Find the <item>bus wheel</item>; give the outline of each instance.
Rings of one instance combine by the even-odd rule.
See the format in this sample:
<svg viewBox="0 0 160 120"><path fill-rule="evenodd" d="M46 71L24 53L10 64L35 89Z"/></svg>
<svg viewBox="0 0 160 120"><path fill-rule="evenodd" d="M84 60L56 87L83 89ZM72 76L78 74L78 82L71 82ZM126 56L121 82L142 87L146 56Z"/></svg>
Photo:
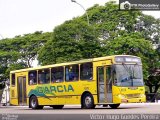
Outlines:
<svg viewBox="0 0 160 120"><path fill-rule="evenodd" d="M109 106L113 109L114 109L118 108L120 104L109 104Z"/></svg>
<svg viewBox="0 0 160 120"><path fill-rule="evenodd" d="M62 109L64 106L65 105L52 105L53 109Z"/></svg>
<svg viewBox="0 0 160 120"><path fill-rule="evenodd" d="M38 103L37 97L36 96L32 96L30 99L30 103L29 103L31 108L34 109L38 109L39 108Z"/></svg>
<svg viewBox="0 0 160 120"><path fill-rule="evenodd" d="M93 96L91 94L87 93L83 96L82 101L82 108L89 109L95 108Z"/></svg>

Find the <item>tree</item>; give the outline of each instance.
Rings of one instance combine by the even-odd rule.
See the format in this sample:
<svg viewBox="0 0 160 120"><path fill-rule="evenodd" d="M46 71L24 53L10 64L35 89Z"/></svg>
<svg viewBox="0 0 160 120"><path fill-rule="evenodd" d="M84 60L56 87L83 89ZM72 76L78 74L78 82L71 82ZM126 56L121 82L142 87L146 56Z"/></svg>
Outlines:
<svg viewBox="0 0 160 120"><path fill-rule="evenodd" d="M149 67L149 71L148 69L149 73L148 78L146 80L146 84L149 88L150 93L157 93L159 88L160 88L160 49L159 51L160 47L160 46L155 50L154 54L150 54L151 57L150 62L148 65Z"/></svg>
<svg viewBox="0 0 160 120"><path fill-rule="evenodd" d="M8 39L4 39L0 41L0 76L0 81L9 79L9 71L11 70L20 69L33 66L32 65L32 61L37 58L37 54L40 48L50 39L50 34L52 33L43 33L40 31L38 31L32 34L26 34L23 36L17 36L13 38Z"/></svg>
<svg viewBox="0 0 160 120"><path fill-rule="evenodd" d="M32 61L36 59L38 52L43 45L44 47L44 45L47 41L48 40L50 39L50 34L52 33L43 33L40 31L39 33L38 31L32 34L25 34L24 36L16 38L17 39L21 41L21 45L19 46L19 50L18 50L21 54L21 59L20 57L21 62L26 63L27 66L30 67L32 66Z"/></svg>
<svg viewBox="0 0 160 120"><path fill-rule="evenodd" d="M159 52L155 52L158 50L153 48L153 44L159 44L160 32L159 33L160 24L160 20L150 16L144 14L140 11L120 11L119 6L108 1L104 6L95 5L87 10L89 16L90 26L87 25L86 16L85 14L81 16L65 22L61 25L57 26L54 30L52 35L52 39L46 43L44 47L40 50L38 58L43 65L61 62L77 60L84 58L89 58L108 55L121 54L128 54L135 55L141 57L143 63L144 77L147 82L148 77L152 74L151 70L155 69L159 63ZM150 82L155 81L153 80L149 80Z"/></svg>
<svg viewBox="0 0 160 120"><path fill-rule="evenodd" d="M77 60L81 59L94 57L99 56L101 56L100 51L100 45L96 38L97 37L93 28L93 27L87 25L87 23L78 18L73 21L67 21L62 25L59 26L54 29L54 33L52 37L52 40L48 41L43 48L39 51L39 55L38 58L40 62L44 65L45 64L59 63L60 62Z"/></svg>
<svg viewBox="0 0 160 120"><path fill-rule="evenodd" d="M147 55L149 54L147 53L151 53L150 54L155 52L155 50L154 50L152 45L149 41L144 39L141 34L137 33L132 33L130 34L126 34L117 38L112 41L108 42L105 47L106 49L106 55L121 54L133 55L141 57L143 65L144 72L144 76L145 80L147 78L149 73L148 74L149 69L150 59L152 59L152 57Z"/></svg>
<svg viewBox="0 0 160 120"><path fill-rule="evenodd" d="M95 5L87 10L89 17L90 24L88 27L85 14L81 16L77 17L65 22L54 29L53 33L45 33L38 31L32 34L26 34L22 36L16 36L15 38L0 40L0 75L7 79L7 75L10 70L17 69L25 67L31 67L32 61L38 57L39 63L42 65L52 64L57 63L82 59L85 59L102 56L118 54L128 54L135 55L141 57L143 63L144 77L146 84L150 88L150 92L156 92L159 87L159 77L153 75L160 67L160 61L159 63L160 55L160 19L155 19L154 17L143 14L141 11L120 11L119 6L108 1L104 6ZM159 46L153 49L153 45Z"/></svg>
<svg viewBox="0 0 160 120"><path fill-rule="evenodd" d="M5 73L9 66L9 64L13 63L18 60L19 53L12 49L12 46L9 44L11 44L11 40L9 39L3 39L5 40L0 40L0 81L7 80L7 79L9 75L7 77Z"/></svg>

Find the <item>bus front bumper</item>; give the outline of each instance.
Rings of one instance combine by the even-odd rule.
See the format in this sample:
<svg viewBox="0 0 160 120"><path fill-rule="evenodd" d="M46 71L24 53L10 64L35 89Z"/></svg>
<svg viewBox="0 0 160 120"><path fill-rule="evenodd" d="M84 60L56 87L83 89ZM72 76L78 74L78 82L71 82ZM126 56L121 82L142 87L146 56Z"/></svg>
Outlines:
<svg viewBox="0 0 160 120"><path fill-rule="evenodd" d="M139 103L146 102L146 97L136 98L129 98L131 99L124 98L120 98L117 96L113 99L113 103Z"/></svg>

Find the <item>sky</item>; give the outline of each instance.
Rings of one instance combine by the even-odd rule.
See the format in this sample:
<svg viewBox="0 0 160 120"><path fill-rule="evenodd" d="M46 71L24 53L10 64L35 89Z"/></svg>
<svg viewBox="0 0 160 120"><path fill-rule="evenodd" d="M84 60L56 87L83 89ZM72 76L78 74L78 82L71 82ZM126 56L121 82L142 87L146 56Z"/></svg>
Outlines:
<svg viewBox="0 0 160 120"><path fill-rule="evenodd" d="M5 38L11 38L17 35L21 35L29 33L32 33L36 31L51 32L53 31L54 27L63 23L64 21L72 19L74 17L80 16L84 14L85 12L79 5L74 3L69 0L0 0L0 39ZM86 9L96 4L104 5L108 0L75 0L79 3ZM152 15L156 18L160 18L160 11L149 11L143 13L147 14Z"/></svg>

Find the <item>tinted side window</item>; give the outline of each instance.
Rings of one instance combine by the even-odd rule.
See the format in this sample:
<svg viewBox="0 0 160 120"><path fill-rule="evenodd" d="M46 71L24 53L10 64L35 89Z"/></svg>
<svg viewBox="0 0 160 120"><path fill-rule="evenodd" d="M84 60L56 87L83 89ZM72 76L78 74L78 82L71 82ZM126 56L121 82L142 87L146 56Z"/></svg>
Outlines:
<svg viewBox="0 0 160 120"><path fill-rule="evenodd" d="M54 82L63 82L64 80L64 68L62 67L54 67L56 68L52 68L51 71L51 78L52 76L51 81Z"/></svg>
<svg viewBox="0 0 160 120"><path fill-rule="evenodd" d="M28 83L30 85L38 84L37 83L37 71L30 71L28 75L29 80Z"/></svg>
<svg viewBox="0 0 160 120"><path fill-rule="evenodd" d="M44 69L42 70L38 70L38 83L41 84L45 84L50 83L50 69Z"/></svg>
<svg viewBox="0 0 160 120"><path fill-rule="evenodd" d="M79 65L73 65L69 66L66 66L65 69L65 73L66 81L77 81L79 78Z"/></svg>
<svg viewBox="0 0 160 120"><path fill-rule="evenodd" d="M92 80L93 78L93 64L91 63L83 63L85 64L81 64L80 67L80 79L83 80Z"/></svg>
<svg viewBox="0 0 160 120"><path fill-rule="evenodd" d="M12 86L15 86L15 74L11 74L11 80L12 78L11 82Z"/></svg>

